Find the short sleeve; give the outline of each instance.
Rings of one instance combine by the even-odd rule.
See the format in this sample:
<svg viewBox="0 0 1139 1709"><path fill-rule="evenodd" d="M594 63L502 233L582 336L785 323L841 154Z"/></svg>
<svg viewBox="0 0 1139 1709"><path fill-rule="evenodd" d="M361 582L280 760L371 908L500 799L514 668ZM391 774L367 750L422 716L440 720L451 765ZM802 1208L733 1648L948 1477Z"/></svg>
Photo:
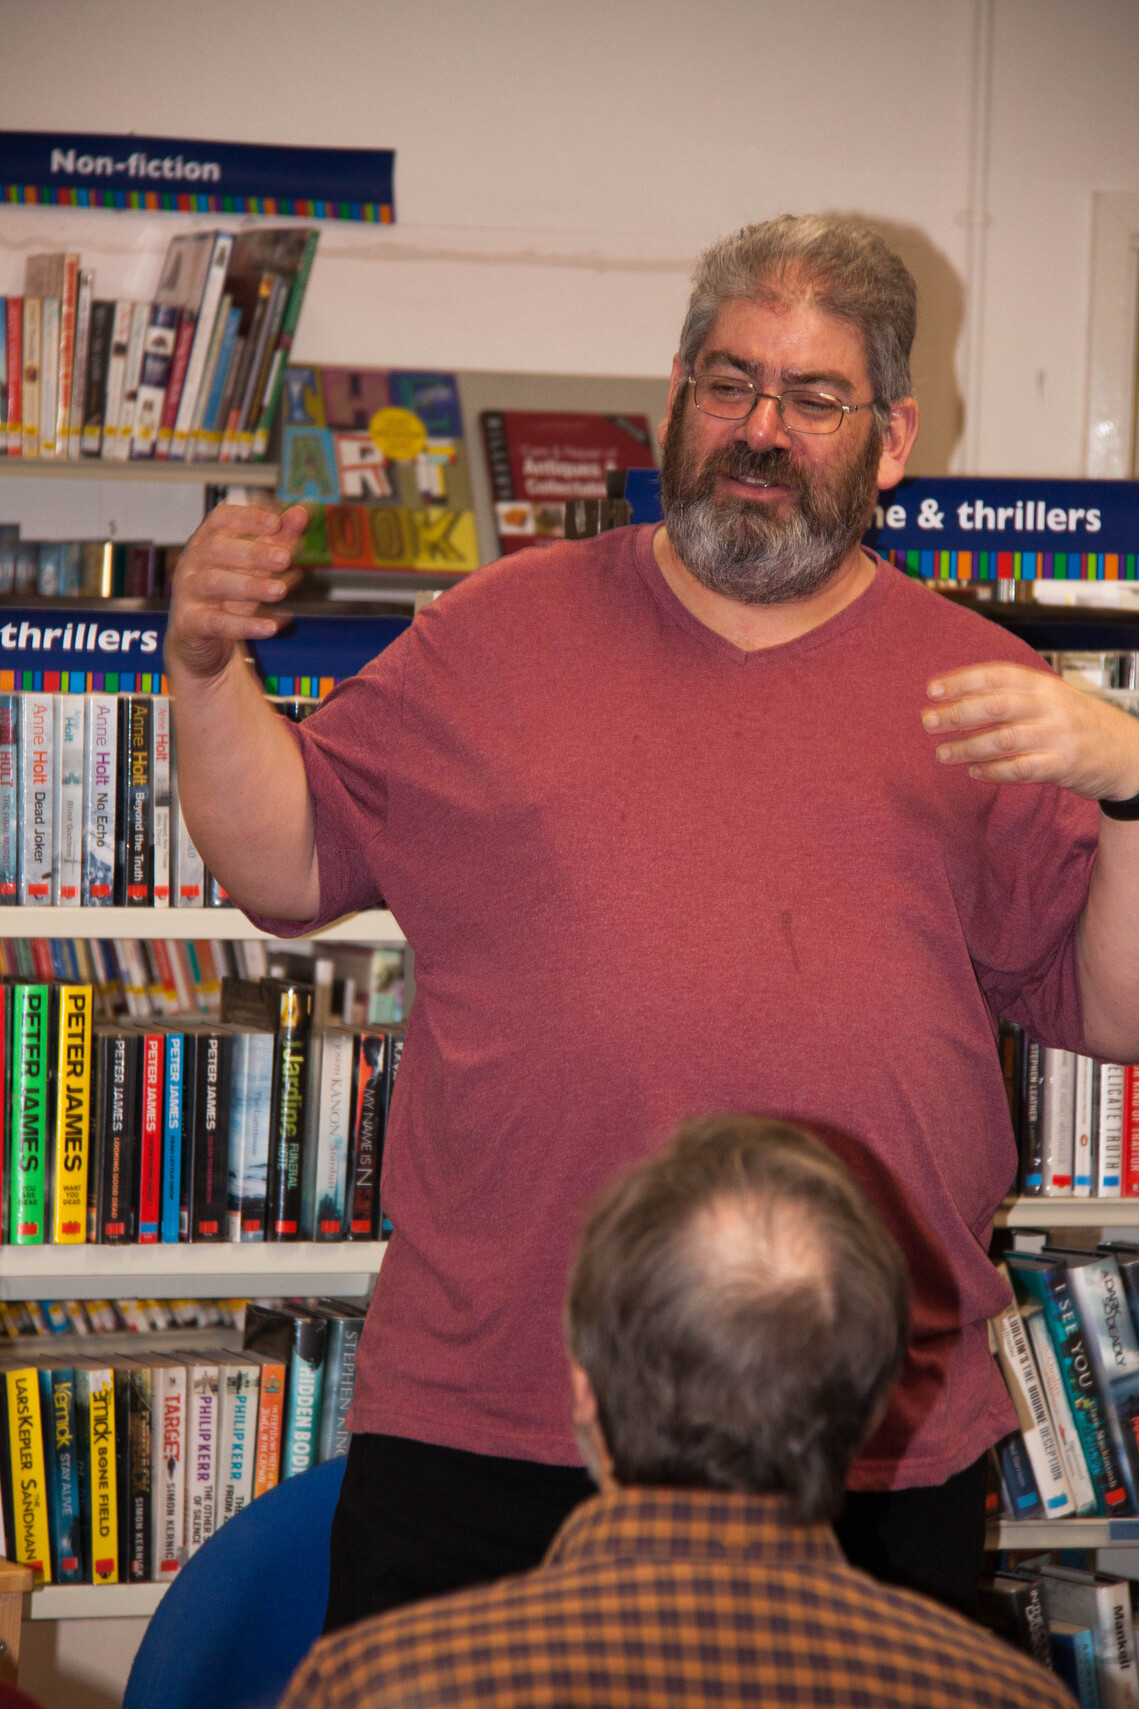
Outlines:
<svg viewBox="0 0 1139 1709"><path fill-rule="evenodd" d="M996 786L982 824L982 856L967 885L953 875L958 907L977 977L994 1014L1014 1020L1041 1043L1082 1052L1084 1043L1076 951L1077 927L1086 902L1098 841L1098 809L1096 804L1052 785L1005 785Z"/></svg>
<svg viewBox="0 0 1139 1709"><path fill-rule="evenodd" d="M402 735L403 688L410 642L408 629L354 677L340 684L313 715L290 730L300 749L314 810L320 883L320 908L309 922L287 921L250 913L248 917L261 929L283 938L314 932L343 915L380 905L382 901L381 882L374 857L387 821L388 773Z"/></svg>

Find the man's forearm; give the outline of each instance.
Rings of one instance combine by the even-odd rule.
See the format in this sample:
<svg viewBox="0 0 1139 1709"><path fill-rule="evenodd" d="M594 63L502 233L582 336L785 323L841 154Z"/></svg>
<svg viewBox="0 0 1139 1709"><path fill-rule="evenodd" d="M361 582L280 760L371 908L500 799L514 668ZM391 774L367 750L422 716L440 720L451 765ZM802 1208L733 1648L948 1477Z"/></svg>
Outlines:
<svg viewBox="0 0 1139 1709"><path fill-rule="evenodd" d="M1085 910L1078 929L1078 967L1087 1052L1108 1061L1139 1062L1139 822L1122 822L1100 815L1098 850Z"/></svg>
<svg viewBox="0 0 1139 1709"><path fill-rule="evenodd" d="M251 670L236 652L223 672L207 681L167 660L173 707L180 805L193 842L208 867L239 907L276 918L303 921L317 914L320 893L313 811L301 755L284 721L270 709Z"/></svg>

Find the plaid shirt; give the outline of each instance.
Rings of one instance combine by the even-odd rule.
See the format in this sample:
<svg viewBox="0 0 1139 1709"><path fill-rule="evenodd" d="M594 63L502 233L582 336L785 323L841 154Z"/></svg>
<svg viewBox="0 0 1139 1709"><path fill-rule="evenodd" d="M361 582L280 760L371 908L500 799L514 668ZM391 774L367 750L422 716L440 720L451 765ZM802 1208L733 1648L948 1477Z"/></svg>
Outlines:
<svg viewBox="0 0 1139 1709"><path fill-rule="evenodd" d="M538 1570L375 1617L319 1641L295 1675L280 1709L432 1709L445 1705L478 1705L488 1709L683 1709L699 1705L823 1705L864 1709L1073 1709L1072 1700L1055 1677L975 1626L914 1594L882 1586L846 1564L829 1525L794 1525L783 1498L693 1490L625 1489L592 1499L570 1514Z"/></svg>

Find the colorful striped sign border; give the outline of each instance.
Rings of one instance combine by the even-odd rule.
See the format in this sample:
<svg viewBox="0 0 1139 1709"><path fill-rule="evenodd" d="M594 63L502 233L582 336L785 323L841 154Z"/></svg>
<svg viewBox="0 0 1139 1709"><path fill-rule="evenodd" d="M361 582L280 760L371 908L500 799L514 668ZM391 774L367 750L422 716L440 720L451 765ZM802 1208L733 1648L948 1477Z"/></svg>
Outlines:
<svg viewBox="0 0 1139 1709"><path fill-rule="evenodd" d="M1105 553L979 552L951 550L916 550L891 550L884 554L888 561L914 578L963 582L984 582L1011 580L1139 581L1139 553Z"/></svg>
<svg viewBox="0 0 1139 1709"><path fill-rule="evenodd" d="M389 224L394 223L394 211L391 203L341 202L285 197L265 197L165 191L54 187L0 184L0 200L9 204L33 206L37 205L136 211L225 214L250 214Z"/></svg>
<svg viewBox="0 0 1139 1709"><path fill-rule="evenodd" d="M168 693L167 677L156 673L110 673L71 671L0 670L0 693L28 691L42 693ZM341 680L330 677L272 677L265 680L264 687L267 694L288 698L323 699Z"/></svg>

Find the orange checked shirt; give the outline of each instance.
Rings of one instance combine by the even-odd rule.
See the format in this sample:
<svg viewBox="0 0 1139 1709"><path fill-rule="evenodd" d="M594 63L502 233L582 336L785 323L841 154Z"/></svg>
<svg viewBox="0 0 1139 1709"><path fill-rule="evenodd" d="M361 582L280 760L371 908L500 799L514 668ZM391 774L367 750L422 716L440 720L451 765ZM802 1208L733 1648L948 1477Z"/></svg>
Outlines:
<svg viewBox="0 0 1139 1709"><path fill-rule="evenodd" d="M540 1567L532 1572L373 1618L319 1641L292 1680L280 1709L438 1709L445 1705L478 1705L482 1709L692 1709L703 1705L837 1706L889 1709L1073 1709L1072 1700L1056 1678L979 1628L914 1594L881 1585L846 1564L830 1526L794 1524L782 1497L673 1489L625 1489L597 1497L572 1512Z"/></svg>

